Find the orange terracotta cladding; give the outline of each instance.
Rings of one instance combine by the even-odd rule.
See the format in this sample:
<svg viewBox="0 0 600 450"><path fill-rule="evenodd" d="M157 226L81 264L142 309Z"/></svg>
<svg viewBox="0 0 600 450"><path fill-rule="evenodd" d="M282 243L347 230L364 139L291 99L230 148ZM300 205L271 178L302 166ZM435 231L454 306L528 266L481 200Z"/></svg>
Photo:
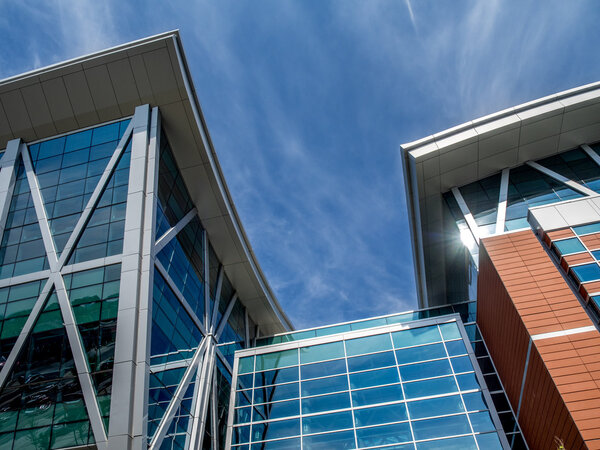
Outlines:
<svg viewBox="0 0 600 450"><path fill-rule="evenodd" d="M586 247L590 250L600 249L600 233L593 233L595 234L583 235L585 236L580 236L580 238Z"/></svg>
<svg viewBox="0 0 600 450"><path fill-rule="evenodd" d="M519 423L531 450L556 448L554 438L561 438L568 450L583 448L600 448L600 333L594 331L532 341L522 397L521 391L530 338L540 334L594 325L558 267L531 229L482 239L478 285L477 321L514 410L518 409L520 400Z"/></svg>

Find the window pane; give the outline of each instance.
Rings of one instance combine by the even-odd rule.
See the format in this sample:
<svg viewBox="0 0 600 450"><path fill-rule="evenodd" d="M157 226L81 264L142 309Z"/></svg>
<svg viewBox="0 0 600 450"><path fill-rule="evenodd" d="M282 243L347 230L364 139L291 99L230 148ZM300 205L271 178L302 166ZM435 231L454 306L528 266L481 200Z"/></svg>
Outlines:
<svg viewBox="0 0 600 450"><path fill-rule="evenodd" d="M396 364L393 352L384 352L382 353L354 357L347 360L349 372L372 369L381 367L392 366Z"/></svg>
<svg viewBox="0 0 600 450"><path fill-rule="evenodd" d="M303 449L310 450L352 449L355 449L354 431L345 431L343 432L333 433L321 435L307 436L303 437ZM300 448L299 446L295 448Z"/></svg>
<svg viewBox="0 0 600 450"><path fill-rule="evenodd" d="M355 410L354 414L357 427L402 421L407 420L406 406L403 402L394 404Z"/></svg>
<svg viewBox="0 0 600 450"><path fill-rule="evenodd" d="M365 447L370 446L383 445L411 441L412 437L409 422L404 422L406 423L395 424L364 429L358 429L356 432L359 446Z"/></svg>
<svg viewBox="0 0 600 450"><path fill-rule="evenodd" d="M350 385L352 389L357 389L380 385L390 384L399 382L398 370L394 367L391 368L371 371L350 374Z"/></svg>
<svg viewBox="0 0 600 450"><path fill-rule="evenodd" d="M343 342L336 342L306 347L300 349L300 359L301 363L310 363L344 357L344 353Z"/></svg>
<svg viewBox="0 0 600 450"><path fill-rule="evenodd" d="M447 323L439 324L440 329L444 339L447 340L457 339L461 339L462 337L459 330L458 326L456 322Z"/></svg>
<svg viewBox="0 0 600 450"><path fill-rule="evenodd" d="M391 385L389 386L379 387L361 390L352 392L353 405L356 407L388 402L403 400L403 395L401 385Z"/></svg>
<svg viewBox="0 0 600 450"><path fill-rule="evenodd" d="M591 233L600 232L600 222L596 223L595 223L584 225L573 227L573 231L578 235L588 234Z"/></svg>
<svg viewBox="0 0 600 450"><path fill-rule="evenodd" d="M303 433L306 434L316 433L348 428L353 428L352 411L345 411L336 413L314 416L303 417L302 421L303 425Z"/></svg>
<svg viewBox="0 0 600 450"><path fill-rule="evenodd" d="M289 384L277 385L269 387L255 388L254 391L254 403L270 402L299 397L299 388L298 383L291 383Z"/></svg>
<svg viewBox="0 0 600 450"><path fill-rule="evenodd" d="M252 441L256 441L293 436L300 434L300 419L292 419L290 420L276 421L252 425Z"/></svg>
<svg viewBox="0 0 600 450"><path fill-rule="evenodd" d="M304 365L300 367L302 379L305 379L338 374L346 372L346 362L343 358L338 360L330 361L319 363L314 364Z"/></svg>
<svg viewBox="0 0 600 450"><path fill-rule="evenodd" d="M348 408L350 407L350 399L348 391L336 394L327 395L302 399L302 413L306 414L322 412L332 410Z"/></svg>
<svg viewBox="0 0 600 450"><path fill-rule="evenodd" d="M293 400L291 401L286 401L266 404L257 406L256 408L260 413L261 417L257 417L255 416L253 420L261 420L265 419L267 420L299 415L300 411L300 406L298 400Z"/></svg>
<svg viewBox="0 0 600 450"><path fill-rule="evenodd" d="M435 377L452 374L452 370L448 360L444 359L445 360L439 360L414 364L402 366L400 366L400 373L403 381L410 381L418 379Z"/></svg>
<svg viewBox="0 0 600 450"><path fill-rule="evenodd" d="M560 254L565 255L586 251L584 246L578 238L571 238L562 240L558 241L555 241L554 244L557 249L560 253Z"/></svg>
<svg viewBox="0 0 600 450"><path fill-rule="evenodd" d="M289 368L279 369L261 372L256 372L255 377L255 386L262 386L290 382L298 380L298 367L291 367Z"/></svg>
<svg viewBox="0 0 600 450"><path fill-rule="evenodd" d="M461 398L458 394L453 396L443 397L410 402L408 404L408 408L410 413L411 419L419 419L423 418L464 412L464 409Z"/></svg>
<svg viewBox="0 0 600 450"><path fill-rule="evenodd" d="M582 282L596 280L600 279L600 268L597 264L593 263L591 264L587 264L573 267L572 270L575 274L581 283Z"/></svg>
<svg viewBox="0 0 600 450"><path fill-rule="evenodd" d="M468 420L466 415L459 415L457 416L452 416L425 420L413 421L412 424L416 440L427 439L431 439L439 437L471 433L471 431Z"/></svg>
<svg viewBox="0 0 600 450"><path fill-rule="evenodd" d="M460 437L440 440L417 443L417 450L478 450L474 440L473 436L464 436Z"/></svg>
<svg viewBox="0 0 600 450"><path fill-rule="evenodd" d="M295 349L291 350L288 350L260 355L256 355L256 370L264 370L271 369L279 367L283 367L298 364L298 351Z"/></svg>
<svg viewBox="0 0 600 450"><path fill-rule="evenodd" d="M403 386L407 398L415 398L436 395L447 393L457 392L457 388L456 383L453 377L444 377L435 379L405 383Z"/></svg>
<svg viewBox="0 0 600 450"><path fill-rule="evenodd" d="M353 356L361 354L377 352L390 349L392 348L391 342L388 333L380 335L370 336L349 340L346 341L346 350L348 356Z"/></svg>
<svg viewBox="0 0 600 450"><path fill-rule="evenodd" d="M396 351L396 356L399 364L403 364L407 363L416 362L433 359L445 358L447 357L445 349L442 343L434 344L417 347L408 348Z"/></svg>
<svg viewBox="0 0 600 450"><path fill-rule="evenodd" d="M410 329L392 333L392 336L395 348L400 348L419 345L422 344L426 344L440 341L441 337L437 326L432 326L430 327L426 327Z"/></svg>
<svg viewBox="0 0 600 450"><path fill-rule="evenodd" d="M309 396L341 391L348 390L348 383L346 374L341 376L337 376L326 378L307 381L302 382L302 396Z"/></svg>

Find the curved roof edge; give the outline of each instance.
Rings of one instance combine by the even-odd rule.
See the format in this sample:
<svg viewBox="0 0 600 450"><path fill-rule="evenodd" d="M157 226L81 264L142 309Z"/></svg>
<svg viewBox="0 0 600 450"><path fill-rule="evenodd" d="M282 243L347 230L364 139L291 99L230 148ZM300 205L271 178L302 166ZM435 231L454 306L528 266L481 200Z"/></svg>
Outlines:
<svg viewBox="0 0 600 450"><path fill-rule="evenodd" d="M11 77L0 81L0 148L4 147L7 141L18 137L29 142L132 115L136 106L146 104L159 107L163 126L182 174L214 249L253 320L260 326L263 334L272 334L292 330L293 326L275 296L258 262L242 225L226 183L211 140L186 60L178 30L149 37Z"/></svg>

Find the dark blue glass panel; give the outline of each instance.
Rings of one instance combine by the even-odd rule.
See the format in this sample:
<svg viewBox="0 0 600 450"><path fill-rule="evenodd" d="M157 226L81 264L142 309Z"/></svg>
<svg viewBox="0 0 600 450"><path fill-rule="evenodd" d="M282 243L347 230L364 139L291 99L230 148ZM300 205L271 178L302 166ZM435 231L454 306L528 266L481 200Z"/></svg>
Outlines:
<svg viewBox="0 0 600 450"><path fill-rule="evenodd" d="M423 418L464 412L464 409L460 395L452 395L454 396L449 396L423 400L410 402L407 404L410 414L411 419L419 419Z"/></svg>
<svg viewBox="0 0 600 450"><path fill-rule="evenodd" d="M460 191L470 211L473 215L478 226L481 228L491 224L495 224L497 213L498 199L500 188L501 174L496 174L491 176L466 185L461 187Z"/></svg>
<svg viewBox="0 0 600 450"><path fill-rule="evenodd" d="M422 442L416 444L417 450L477 450L477 446L473 437L471 436L464 436L460 437L457 437L432 441Z"/></svg>
<svg viewBox="0 0 600 450"><path fill-rule="evenodd" d="M361 390L352 392L353 405L357 407L380 403L398 401L403 400L403 395L401 386L398 384Z"/></svg>
<svg viewBox="0 0 600 450"><path fill-rule="evenodd" d="M276 385L268 387L256 388L254 390L254 404L260 403L276 401L299 397L299 387L298 383L290 383L288 384Z"/></svg>
<svg viewBox="0 0 600 450"><path fill-rule="evenodd" d="M348 369L350 372L359 371L395 365L396 361L393 352L384 352L373 354L349 358L347 359Z"/></svg>
<svg viewBox="0 0 600 450"><path fill-rule="evenodd" d="M286 439L271 441L264 442L253 444L252 443L251 450L296 450L301 448L300 443L300 438L294 438L290 439Z"/></svg>
<svg viewBox="0 0 600 450"><path fill-rule="evenodd" d="M587 264L576 266L571 268L572 272L576 275L580 282L594 281L600 279L600 267L595 262L591 264Z"/></svg>
<svg viewBox="0 0 600 450"><path fill-rule="evenodd" d="M333 410L350 408L350 397L348 392L344 392L340 393L306 398L302 398L302 413L305 414L316 413Z"/></svg>
<svg viewBox="0 0 600 450"><path fill-rule="evenodd" d="M452 374L452 370L448 360L444 359L402 366L400 366L400 374L403 381L410 381L425 378L437 377L440 376Z"/></svg>
<svg viewBox="0 0 600 450"><path fill-rule="evenodd" d="M455 416L451 416L424 420L412 421L412 425L415 437L416 440L440 438L441 437L471 433L471 431L468 420L466 415L457 415Z"/></svg>
<svg viewBox="0 0 600 450"><path fill-rule="evenodd" d="M234 427L232 433L232 444L236 444L245 443L250 441L250 426L242 426L238 427Z"/></svg>
<svg viewBox="0 0 600 450"><path fill-rule="evenodd" d="M447 358L446 352L442 343L438 343L424 346L406 348L401 350L396 350L396 356L399 364L403 364L427 360L443 358Z"/></svg>
<svg viewBox="0 0 600 450"><path fill-rule="evenodd" d="M599 191L600 177L600 169L583 150L579 149L572 150L548 157L538 161L539 164L571 180L584 185L597 192Z"/></svg>
<svg viewBox="0 0 600 450"><path fill-rule="evenodd" d="M299 380L298 379L298 367L288 367L290 368L277 369L268 371L260 372L255 372L255 387L277 384L285 383Z"/></svg>
<svg viewBox="0 0 600 450"><path fill-rule="evenodd" d="M185 368L178 368L155 373L151 373L150 376L148 408L148 432L150 437L153 436L165 412L168 407L181 380L185 372Z"/></svg>
<svg viewBox="0 0 600 450"><path fill-rule="evenodd" d="M469 356L460 356L462 357L451 358L451 362L454 372L457 373L473 371L473 367L470 360Z"/></svg>
<svg viewBox="0 0 600 450"><path fill-rule="evenodd" d="M364 447L378 446L412 441L412 437L409 422L394 424L362 429L358 429L356 432L359 446Z"/></svg>
<svg viewBox="0 0 600 450"><path fill-rule="evenodd" d="M449 355L452 356L463 355L467 353L467 351L464 343L461 339L457 341L449 341L445 342L446 347Z"/></svg>
<svg viewBox="0 0 600 450"><path fill-rule="evenodd" d="M477 441L480 449L493 450L502 450L502 446L498 437L497 433L488 433L482 434L476 436Z"/></svg>
<svg viewBox="0 0 600 450"><path fill-rule="evenodd" d="M553 243L555 247L556 247L560 254L565 255L586 251L585 247L578 238L571 238L567 239L564 239Z"/></svg>
<svg viewBox="0 0 600 450"><path fill-rule="evenodd" d="M252 441L259 441L271 439L295 436L300 434L300 419L291 419L289 420L275 421L256 424L252 424Z"/></svg>
<svg viewBox="0 0 600 450"><path fill-rule="evenodd" d="M303 449L310 450L328 450L335 449L337 450L354 449L355 445L354 432L349 430L341 432L316 435L303 437Z"/></svg>
<svg viewBox="0 0 600 450"><path fill-rule="evenodd" d="M317 379L302 382L301 385L302 397L330 393L340 391L348 390L348 382L346 374L341 376L336 376L327 378Z"/></svg>
<svg viewBox="0 0 600 450"><path fill-rule="evenodd" d="M469 416L474 432L484 432L495 431L495 427L493 423L489 411L483 411L469 414Z"/></svg>
<svg viewBox="0 0 600 450"><path fill-rule="evenodd" d="M266 420L277 419L285 417L296 416L300 414L300 404L299 400L293 400L289 401L285 401L273 403L269 403L261 405L255 406L255 410L258 412L259 416L255 415L253 419L254 421L261 420ZM253 403L256 405L256 401Z"/></svg>
<svg viewBox="0 0 600 450"><path fill-rule="evenodd" d="M125 219L131 151L131 142L125 149L99 200L97 205L90 218L69 259L69 263L75 263L115 255L122 253ZM70 233L70 228L60 229L61 219L53 225L56 227L55 242L58 240L66 242ZM79 217L79 211L75 214L67 217L73 219L73 227ZM62 233L66 229L68 233Z"/></svg>
<svg viewBox="0 0 600 450"><path fill-rule="evenodd" d="M479 410L483 410L488 408L482 393L480 392L476 392L472 393L467 393L462 395L466 408L470 411Z"/></svg>
<svg viewBox="0 0 600 450"><path fill-rule="evenodd" d="M201 332L158 271L155 270L153 295L151 348L152 364L158 364L192 357L202 337Z"/></svg>
<svg viewBox="0 0 600 450"><path fill-rule="evenodd" d="M400 422L408 419L405 402L375 407L370 407L362 409L358 409L354 411L354 415L357 427L376 425L385 423Z"/></svg>
<svg viewBox="0 0 600 450"><path fill-rule="evenodd" d="M343 412L339 412L314 416L304 416L302 422L303 434L308 434L325 432L349 428L353 427L352 411L345 411Z"/></svg>
<svg viewBox="0 0 600 450"><path fill-rule="evenodd" d="M454 377L444 377L440 378L406 383L403 386L407 398L415 398L457 392L458 390Z"/></svg>
<svg viewBox="0 0 600 450"><path fill-rule="evenodd" d="M465 374L457 375L456 376L457 381L462 391L476 389L480 389L480 386L474 373L469 373Z"/></svg>
<svg viewBox="0 0 600 450"><path fill-rule="evenodd" d="M339 374L346 373L346 362L343 358L338 360L330 361L306 365L300 367L302 379L306 379Z"/></svg>
<svg viewBox="0 0 600 450"><path fill-rule="evenodd" d="M390 368L356 373L350 374L350 385L352 389L357 389L380 385L391 384L399 382L398 370L394 367Z"/></svg>

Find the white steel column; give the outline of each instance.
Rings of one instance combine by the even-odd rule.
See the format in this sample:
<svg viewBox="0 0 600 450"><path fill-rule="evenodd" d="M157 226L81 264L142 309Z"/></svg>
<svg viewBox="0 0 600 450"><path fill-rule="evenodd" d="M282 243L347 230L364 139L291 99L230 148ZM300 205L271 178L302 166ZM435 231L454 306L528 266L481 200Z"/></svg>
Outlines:
<svg viewBox="0 0 600 450"><path fill-rule="evenodd" d="M208 410L208 405L210 401L212 389L213 372L215 368L215 354L216 344L212 336L207 337L208 344L202 366L198 372L196 382L199 387L199 396L195 400L192 416L193 421L189 449L196 449L202 448L202 445L206 423L206 417Z"/></svg>
<svg viewBox="0 0 600 450"><path fill-rule="evenodd" d="M502 170L498 204L497 211L496 226L495 233L498 234L504 232L506 216L507 204L508 189L509 179L509 173L510 169L507 168Z"/></svg>
<svg viewBox="0 0 600 450"><path fill-rule="evenodd" d="M468 207L460 191L457 187L452 188L452 192L457 203L460 209L477 245L479 245L479 236L480 238L478 227L475 220Z"/></svg>
<svg viewBox="0 0 600 450"><path fill-rule="evenodd" d="M18 158L20 153L21 143L20 139L16 139L8 142L0 163L0 236L3 236L5 225L13 194L16 177L16 170Z"/></svg>
<svg viewBox="0 0 600 450"><path fill-rule="evenodd" d="M146 204L148 186L146 182L148 166L148 160L150 108L148 104L136 108L131 124L133 128L131 148L131 158L124 233L123 251L115 349L108 441L110 449L143 449L143 439L139 437L145 426L146 416L142 413L144 406L138 403L143 400L142 391L147 388L147 376L141 376L137 368L139 353L139 346L147 345L147 322L149 286L142 286L149 283L148 273L143 274L143 270L147 268L143 246L148 240L145 236L147 215L146 208L151 206ZM154 174L150 174L151 184L155 181ZM157 154L154 148L152 153Z"/></svg>

